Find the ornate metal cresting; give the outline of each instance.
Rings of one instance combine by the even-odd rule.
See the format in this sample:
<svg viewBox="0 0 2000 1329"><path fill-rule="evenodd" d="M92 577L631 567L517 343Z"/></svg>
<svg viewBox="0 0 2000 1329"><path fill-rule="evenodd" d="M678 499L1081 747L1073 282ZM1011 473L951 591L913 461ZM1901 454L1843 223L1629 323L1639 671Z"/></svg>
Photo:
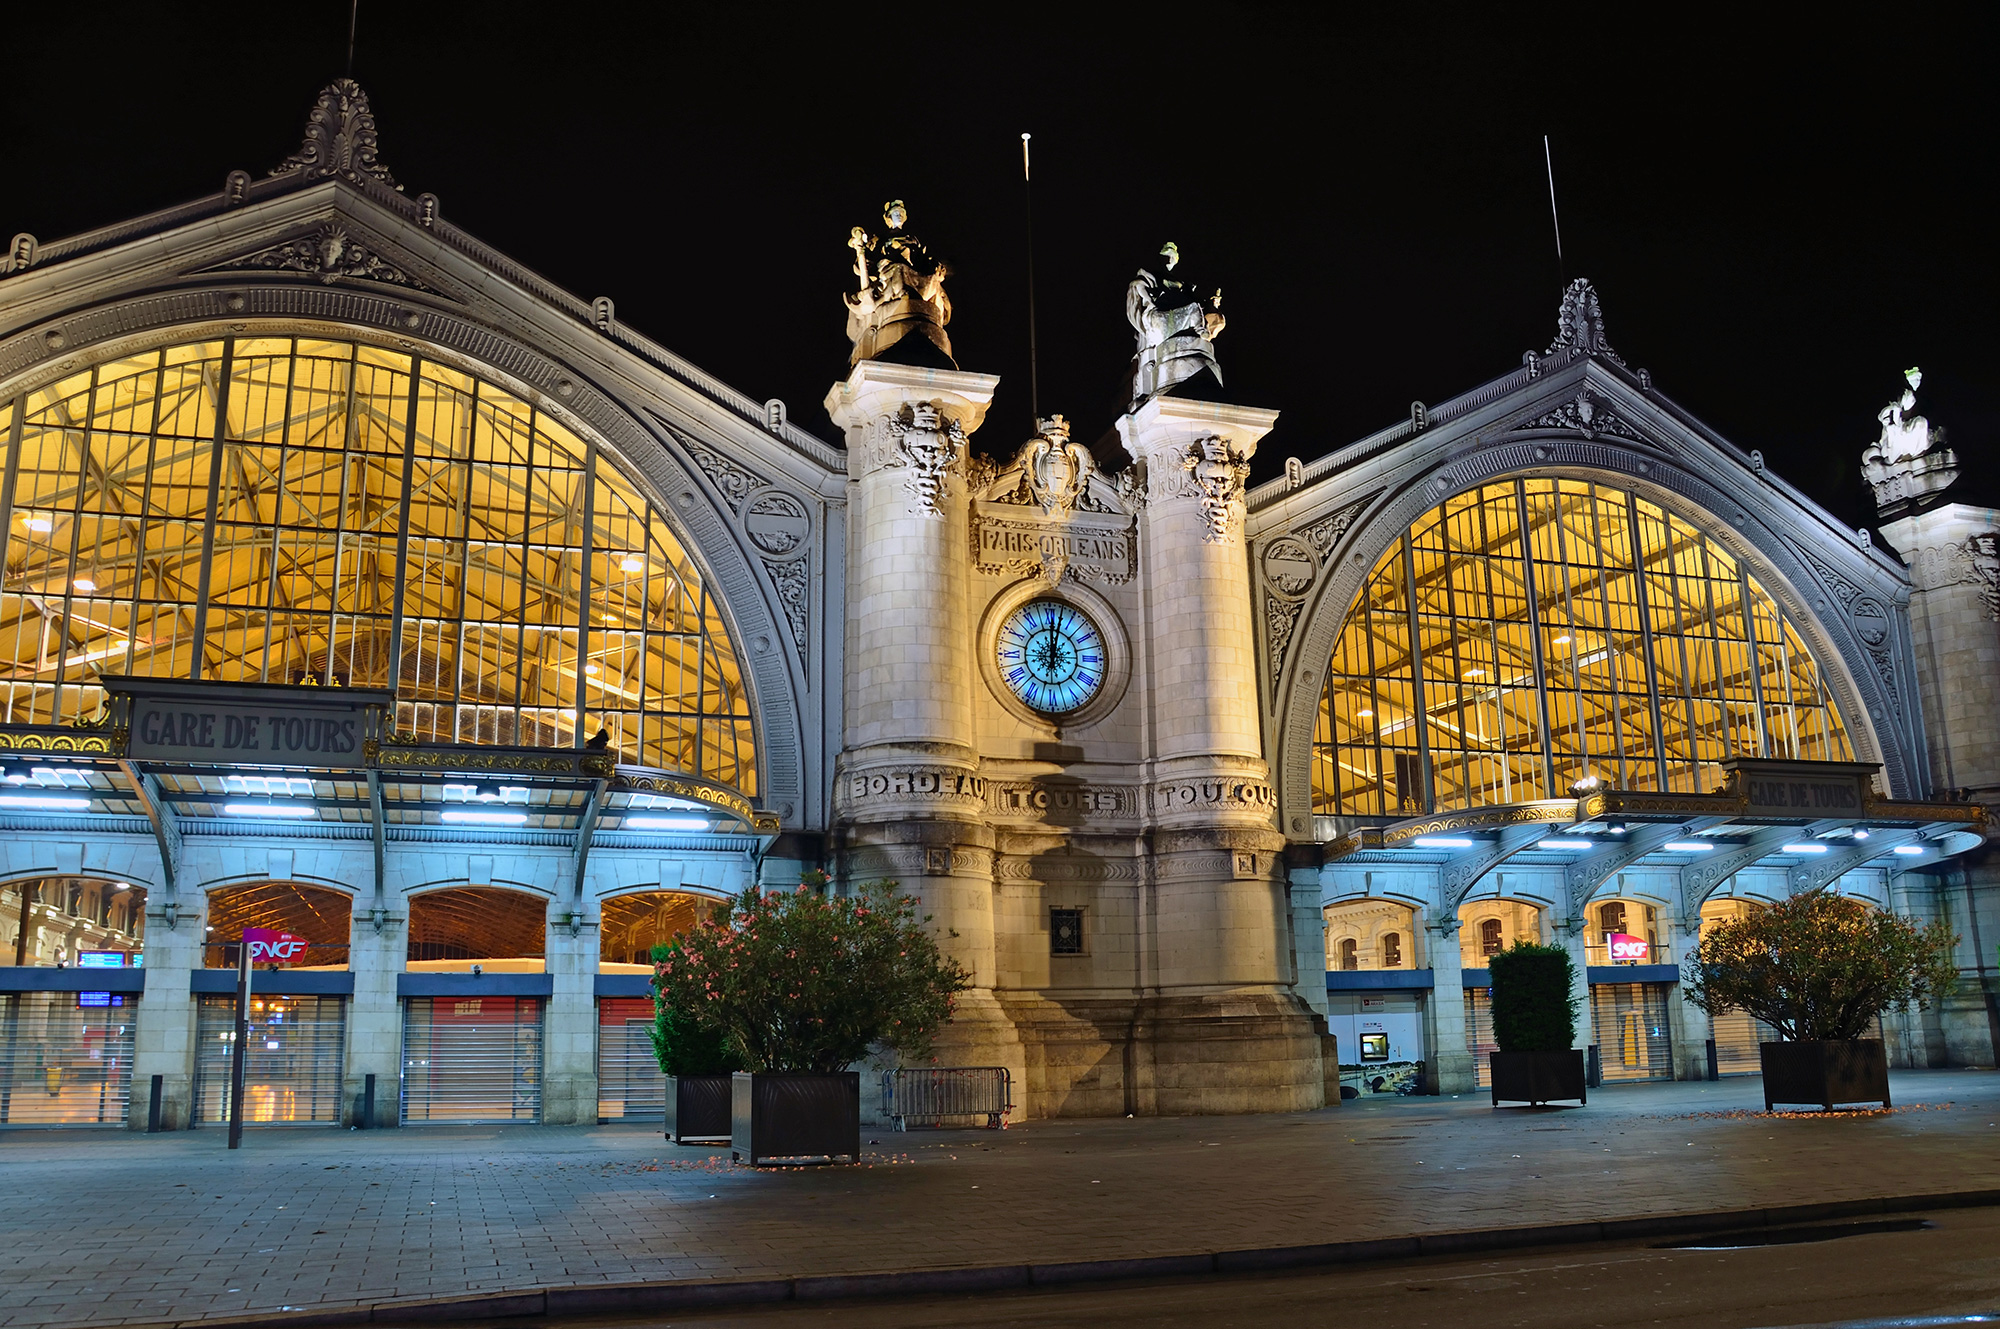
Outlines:
<svg viewBox="0 0 2000 1329"><path fill-rule="evenodd" d="M377 159L378 141L376 124L366 93L350 78L335 79L318 97L309 116L301 148L270 171L273 177L299 171L308 179L342 176L354 180L370 179L399 192L402 187Z"/></svg>
<svg viewBox="0 0 2000 1329"><path fill-rule="evenodd" d="M1177 245L1169 240L1158 252L1166 259L1163 276L1142 268L1128 285L1126 311L1137 338L1128 410L1133 410L1207 369L1220 385L1222 377L1212 344L1227 323L1220 311L1221 290L1204 299L1191 284L1173 276L1181 258Z"/></svg>
<svg viewBox="0 0 2000 1329"><path fill-rule="evenodd" d="M951 318L951 305L943 285L951 269L931 254L918 238L904 230L908 214L901 200L892 200L884 206L885 235L878 237L857 226L851 230L848 247L854 251L854 271L860 287L845 297L848 310L847 332L853 344L849 365L882 358L894 345L913 335L926 339L953 369L956 365L945 329Z"/></svg>
<svg viewBox="0 0 2000 1329"><path fill-rule="evenodd" d="M1872 487L1878 510L1884 518L1893 518L1931 506L1958 479L1959 467L1955 452L1946 445L1945 431L1915 412L1916 394L1923 377L1920 369L1914 366L1904 372L1907 386L1900 396L1877 413L1882 430L1876 442L1863 451L1861 471Z"/></svg>

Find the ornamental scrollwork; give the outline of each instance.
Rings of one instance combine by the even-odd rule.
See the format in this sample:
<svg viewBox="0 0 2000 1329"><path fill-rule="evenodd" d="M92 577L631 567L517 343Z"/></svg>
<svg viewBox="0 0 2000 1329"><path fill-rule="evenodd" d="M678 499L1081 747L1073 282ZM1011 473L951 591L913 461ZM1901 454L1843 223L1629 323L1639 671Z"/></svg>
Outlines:
<svg viewBox="0 0 2000 1329"><path fill-rule="evenodd" d="M740 513L745 500L752 491L767 484L767 480L737 463L707 443L691 434L674 428L656 414L653 419L681 446L720 493L733 512Z"/></svg>
<svg viewBox="0 0 2000 1329"><path fill-rule="evenodd" d="M1268 658L1274 696L1280 684L1286 652L1303 608L1303 602L1285 599L1275 595L1266 595L1265 600Z"/></svg>
<svg viewBox="0 0 2000 1329"><path fill-rule="evenodd" d="M807 664L808 619L808 597L810 570L806 561L773 562L766 559L761 561L774 585L802 666Z"/></svg>
<svg viewBox="0 0 2000 1329"><path fill-rule="evenodd" d="M294 272L317 277L321 283L328 284L345 279L369 280L434 293L434 289L396 266L340 226L328 222L308 234L228 261L210 271L249 270Z"/></svg>
<svg viewBox="0 0 2000 1329"><path fill-rule="evenodd" d="M269 172L273 177L299 171L308 179L343 176L353 179L371 179L399 192L402 188L377 158L379 145L376 123L366 92L350 78L341 78L328 85L319 95L309 115L301 147Z"/></svg>
<svg viewBox="0 0 2000 1329"><path fill-rule="evenodd" d="M1294 532L1309 543L1323 565L1330 558L1339 541L1363 512L1382 493L1379 489Z"/></svg>

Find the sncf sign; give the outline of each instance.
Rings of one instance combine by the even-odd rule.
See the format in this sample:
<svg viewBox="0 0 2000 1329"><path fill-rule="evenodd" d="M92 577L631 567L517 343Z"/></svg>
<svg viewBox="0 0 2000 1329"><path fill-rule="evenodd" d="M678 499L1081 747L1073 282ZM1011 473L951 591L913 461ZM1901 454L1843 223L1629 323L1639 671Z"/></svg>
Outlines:
<svg viewBox="0 0 2000 1329"><path fill-rule="evenodd" d="M249 959L252 964L267 963L289 963L303 956L310 943L306 939L280 930L261 928L244 928L242 936L243 943L249 947Z"/></svg>
<svg viewBox="0 0 2000 1329"><path fill-rule="evenodd" d="M1622 961L1635 962L1646 962L1649 957L1649 944L1644 938L1622 933L1608 933L1607 937L1611 959L1614 963Z"/></svg>

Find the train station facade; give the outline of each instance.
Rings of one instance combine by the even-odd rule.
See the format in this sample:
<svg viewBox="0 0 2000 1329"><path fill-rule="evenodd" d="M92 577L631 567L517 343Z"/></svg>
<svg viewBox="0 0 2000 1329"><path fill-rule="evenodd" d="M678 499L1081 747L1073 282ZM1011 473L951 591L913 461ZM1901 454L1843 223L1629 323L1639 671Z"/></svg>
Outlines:
<svg viewBox="0 0 2000 1329"><path fill-rule="evenodd" d="M1250 488L1249 465L1278 412L1215 401L1222 316L1173 278L1178 252L1126 293L1136 341L1129 407L1094 448L1054 415L1028 441L975 439L998 382L951 359L944 276L891 205L880 238L856 231L851 361L824 401L842 447L797 427L785 402L755 402L463 231L385 167L365 94L343 81L320 95L297 155L192 203L55 242L15 236L0 275L0 671L0 1123L200 1127L225 1114L236 938L258 925L309 939L299 963L255 975L247 1110L252 1122L350 1124L656 1119L663 1090L647 1041L649 950L728 895L825 867L839 889L887 877L918 893L973 982L937 1050L942 1064L1008 1067L1025 1116L1301 1110L1336 1092L1466 1092L1486 1046L1483 957L1523 937L1571 948L1604 1076L1692 1078L1753 1063L1758 1029L1684 1004L1676 971L1704 922L1821 885L1955 926L1965 982L1940 1010L1887 1014L1882 1032L1902 1065L1994 1064L2000 889L1986 860L1986 806L2000 797L1996 514L1951 501L1956 461L1903 396L1865 462L1884 515L1878 537L1850 529L1673 401L1612 349L1594 290L1572 283L1551 345L1490 382Z"/></svg>

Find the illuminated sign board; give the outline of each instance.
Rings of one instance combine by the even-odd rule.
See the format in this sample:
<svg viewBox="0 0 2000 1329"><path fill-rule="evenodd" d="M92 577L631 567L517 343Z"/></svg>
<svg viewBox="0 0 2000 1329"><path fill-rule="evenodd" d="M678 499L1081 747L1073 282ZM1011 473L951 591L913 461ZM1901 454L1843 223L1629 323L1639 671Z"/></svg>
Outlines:
<svg viewBox="0 0 2000 1329"><path fill-rule="evenodd" d="M1649 958L1649 944L1647 939L1623 933L1606 933L1611 962L1647 963Z"/></svg>
<svg viewBox="0 0 2000 1329"><path fill-rule="evenodd" d="M121 1007L126 1003L125 994L106 992L87 992L76 993L76 1005L77 1009Z"/></svg>
<svg viewBox="0 0 2000 1329"><path fill-rule="evenodd" d="M124 952L110 951L83 951L77 956L77 968L121 968L126 966L127 957Z"/></svg>
<svg viewBox="0 0 2000 1329"><path fill-rule="evenodd" d="M249 946L249 959L252 964L265 963L285 964L301 958L310 944L306 939L280 930L263 928L244 928L241 941Z"/></svg>

